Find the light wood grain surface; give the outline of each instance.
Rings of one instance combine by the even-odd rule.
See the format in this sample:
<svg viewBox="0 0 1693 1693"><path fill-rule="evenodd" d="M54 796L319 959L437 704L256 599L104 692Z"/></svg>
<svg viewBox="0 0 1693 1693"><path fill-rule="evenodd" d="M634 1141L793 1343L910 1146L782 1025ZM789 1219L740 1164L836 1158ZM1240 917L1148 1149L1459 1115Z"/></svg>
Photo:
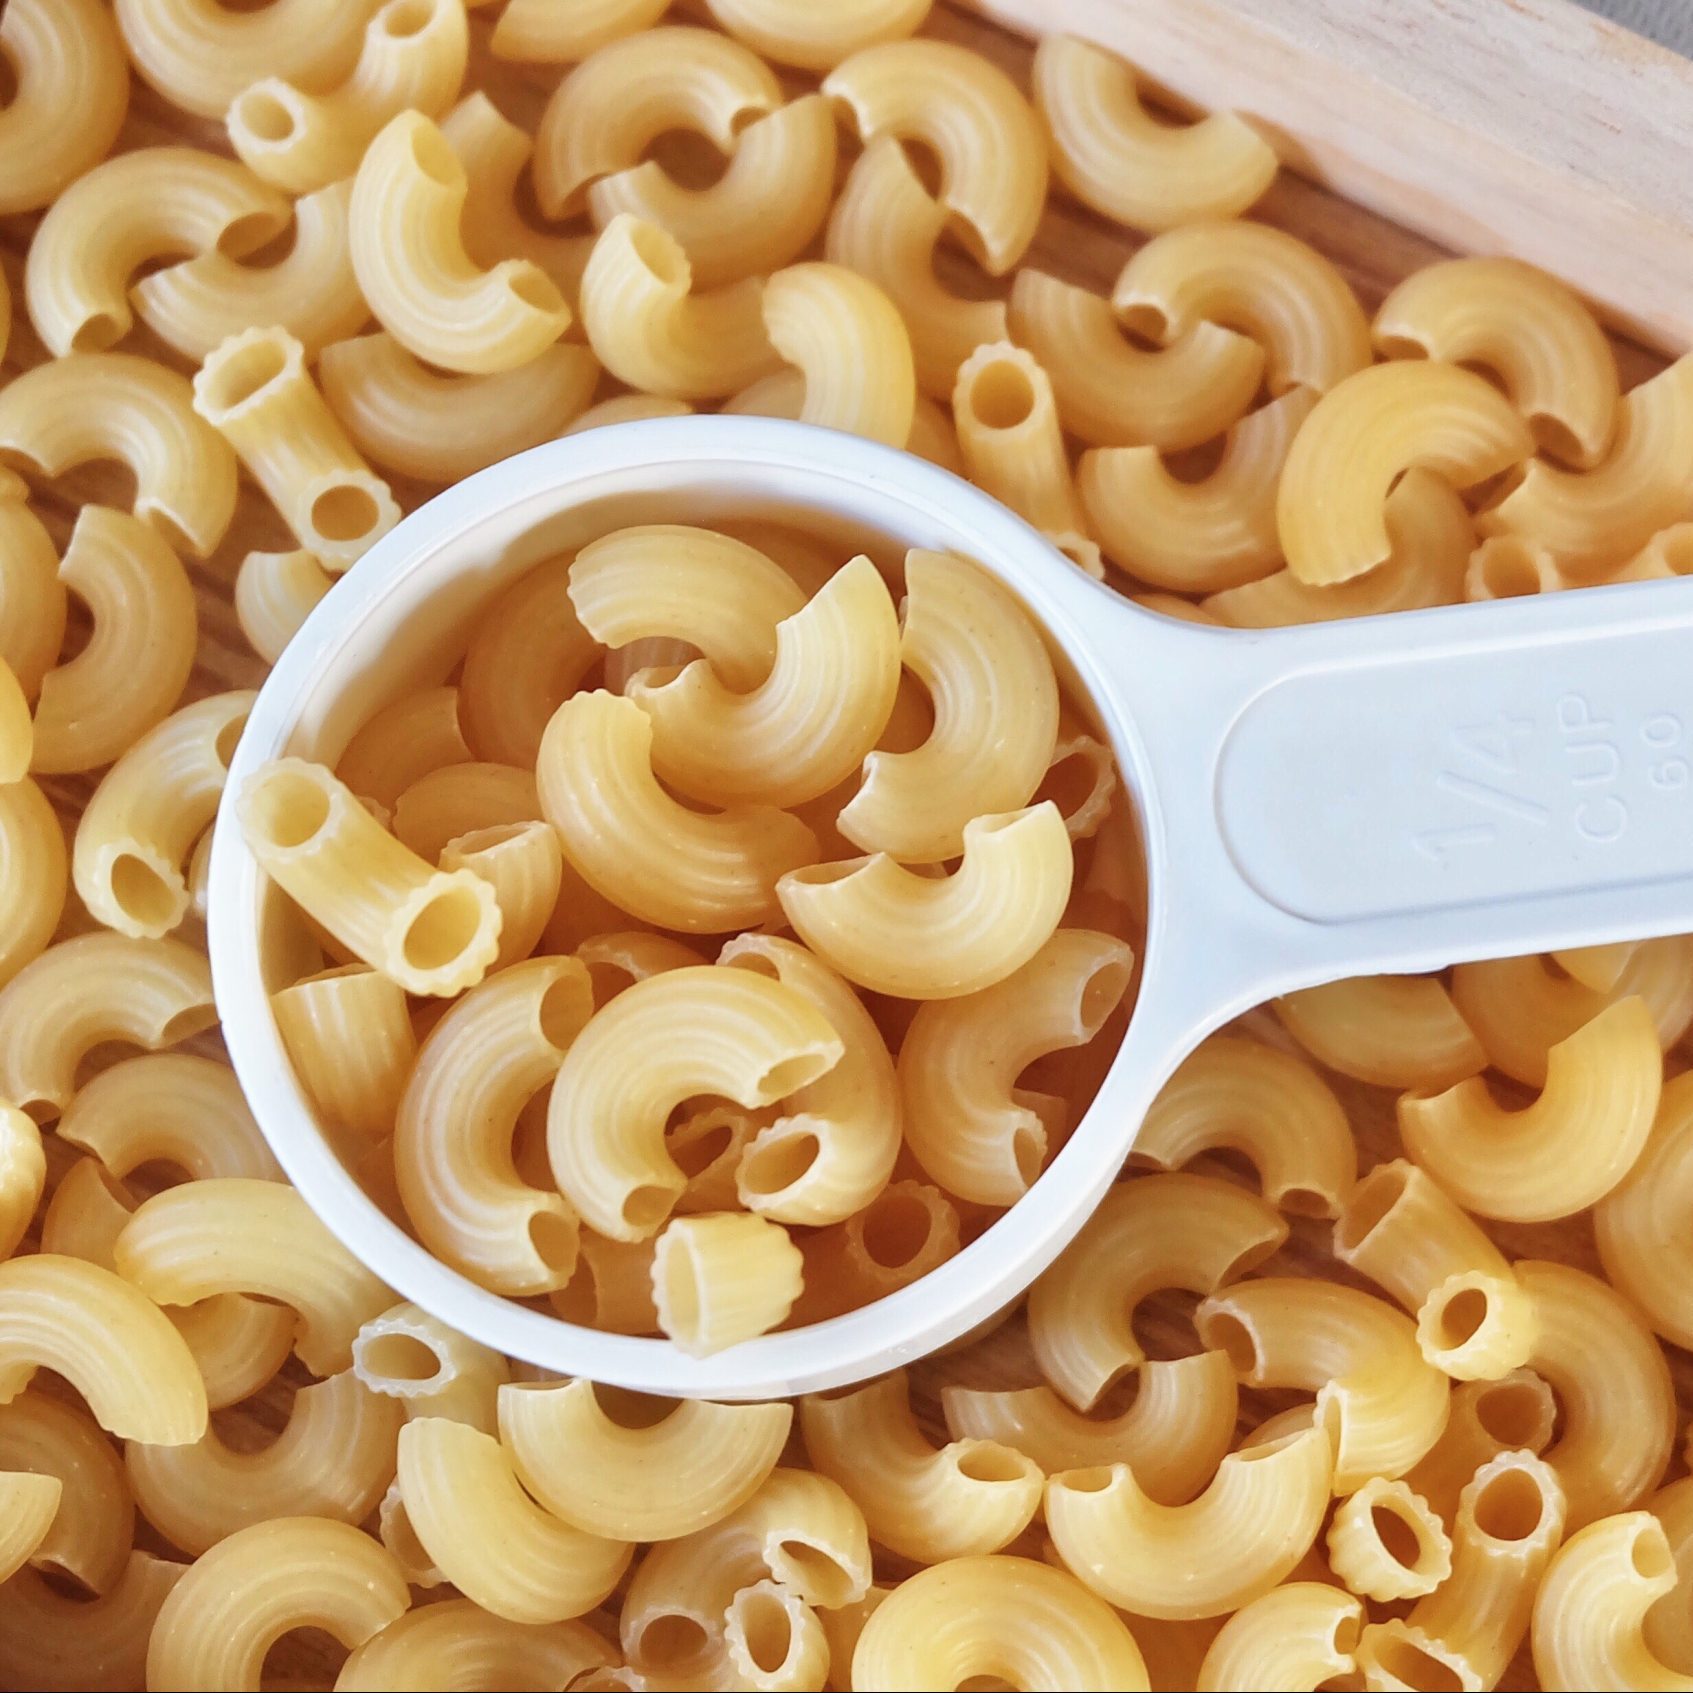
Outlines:
<svg viewBox="0 0 1693 1693"><path fill-rule="evenodd" d="M1442 249L1426 236L1347 203L1310 180L1285 174L1254 214L1310 241L1340 266L1370 310L1407 272L1441 255ZM247 648L232 614L231 589L235 567L248 549L291 545L279 521L254 491L244 488L241 512L225 544L208 564L190 564L200 603L202 644L187 699L262 682L266 668ZM1070 201L1053 198L1029 260L1079 284L1106 290L1137 242ZM983 1387L1025 1386L1038 1380L1019 1316L958 1354L926 1360L913 1374L920 1415L931 1432L941 1431L938 1392L948 1381ZM983 0L1003 12L1092 20L1108 36L1111 17L1136 20L1123 28L1152 33L1150 20L1187 10L1213 12L1214 0L1061 0ZM471 75L516 119L532 127L558 76L543 69L517 70L488 58L488 12L473 13L476 48ZM126 473L94 466L36 490L36 507L59 543L66 540L79 505L92 500L128 505ZM138 82L120 148L181 140L224 150L222 130L175 113ZM1029 43L963 7L947 4L937 13L931 32L968 44L1005 66L1026 86ZM1355 1124L1363 1169L1398 1154L1391 1094L1335 1078ZM1588 1270L1598 1269L1589 1219L1554 1225L1493 1231L1511 1254L1555 1257ZM285 1422L298 1368L258 1400L214 1416L230 1444L252 1450L265 1444ZM324 1636L287 1639L269 1662L280 1685L330 1686L342 1653ZM1141 1335L1153 1356L1176 1356L1198 1349L1187 1300L1157 1300L1143 1318ZM1265 1271L1337 1273L1327 1253L1327 1225L1293 1218L1293 1236ZM21 300L23 259L36 218L0 219L0 259L16 300ZM1254 0L1264 16L1336 17L1350 0ZM20 310L5 373L41 362L42 352ZM45 783L66 819L75 817L94 782L75 777ZM1657 370L1662 361L1639 345L1618 343L1626 384ZM1561 235L1573 264L1596 239L1567 207ZM990 281L954 254L944 261L954 284L987 291ZM1682 1405L1693 1406L1693 1359L1669 1349ZM1469 13L1495 0L1420 0L1409 11ZM1266 69L1244 52L1230 72L1247 97ZM1245 1394L1247 1424L1296 1396ZM182 363L140 329L124 346L180 367ZM1268 1039L1287 1044L1270 1014L1258 1011L1246 1021ZM1693 141L1693 101L1663 119L1665 135L1684 123ZM434 489L401 482L394 491L409 511ZM1460 172L1443 183L1455 209L1463 207L1469 183ZM66 1149L49 1136L53 1180L69 1165ZM1533 1686L1525 1664L1518 1664L1503 1686ZM1693 207L1693 177L1684 166L1678 190ZM1419 50L1438 63L1438 36L1429 35ZM1333 114L1336 124L1360 118L1356 103ZM1681 277L1693 276L1692 246L1681 260ZM1179 60L1172 51L1164 66L1179 84ZM1514 0L1538 15L1547 0ZM1464 212L1453 210L1453 233L1462 233ZM1379 16L1393 0L1361 8ZM143 1528L143 1543L166 1549ZM1693 290L1681 307L1693 317ZM196 1044L216 1052L215 1036Z"/></svg>

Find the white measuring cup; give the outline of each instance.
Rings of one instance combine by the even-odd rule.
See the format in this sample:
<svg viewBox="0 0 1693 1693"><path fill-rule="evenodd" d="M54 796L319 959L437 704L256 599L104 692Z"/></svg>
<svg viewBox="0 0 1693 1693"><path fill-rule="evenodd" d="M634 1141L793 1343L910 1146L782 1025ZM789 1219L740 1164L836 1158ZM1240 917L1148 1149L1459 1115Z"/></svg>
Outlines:
<svg viewBox="0 0 1693 1693"><path fill-rule="evenodd" d="M818 1390L885 1372L949 1342L1003 1310L1074 1236L1122 1165L1149 1103L1182 1058L1208 1033L1271 995L1352 975L1433 970L1455 962L1693 930L1693 587L1657 583L1264 632L1225 631L1159 618L1088 578L988 495L924 461L859 439L779 420L707 417L632 423L554 442L476 475L435 499L376 545L318 607L272 670L233 761L212 855L208 934L223 1036L255 1115L289 1177L344 1244L401 1294L497 1350L559 1372L663 1394L750 1400ZM1121 1049L1091 1108L1033 1189L977 1240L925 1278L862 1310L694 1360L663 1341L598 1333L485 1291L426 1253L360 1188L318 1123L284 1051L267 996L286 982L275 939L281 903L242 840L232 800L260 763L286 753L335 761L356 727L392 697L443 679L462 652L477 609L532 566L635 521L710 523L738 515L795 522L842 545L949 549L969 556L1009 585L1043 627L1067 683L1091 703L1139 813L1151 896L1140 998Z"/></svg>

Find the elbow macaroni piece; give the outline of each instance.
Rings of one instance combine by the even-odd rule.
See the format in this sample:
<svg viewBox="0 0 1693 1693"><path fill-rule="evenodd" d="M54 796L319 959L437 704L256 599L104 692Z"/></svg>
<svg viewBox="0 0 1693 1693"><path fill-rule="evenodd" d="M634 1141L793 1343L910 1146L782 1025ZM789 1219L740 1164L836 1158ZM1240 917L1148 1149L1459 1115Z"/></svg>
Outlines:
<svg viewBox="0 0 1693 1693"><path fill-rule="evenodd" d="M299 1628L320 1628L354 1649L408 1610L410 1596L399 1565L377 1541L344 1522L310 1515L284 1516L244 1528L202 1554L182 1575L158 1612L147 1651L147 1686L257 1693L267 1652L282 1635Z"/></svg>
<svg viewBox="0 0 1693 1693"><path fill-rule="evenodd" d="M402 793L427 774L448 765L470 762L474 756L467 744L461 724L461 693L451 686L409 692L376 712L351 738L336 765L336 773L343 783L390 812Z"/></svg>
<svg viewBox="0 0 1693 1693"><path fill-rule="evenodd" d="M1142 1177L1113 1187L1065 1253L1032 1286L1028 1309L1029 1341L1044 1378L1080 1410L1090 1410L1120 1377L1139 1368L1146 1357L1133 1325L1137 1307L1153 1294L1171 1287L1206 1296L1235 1281L1277 1251L1288 1237L1288 1226L1269 1204L1230 1183L1184 1173Z"/></svg>
<svg viewBox="0 0 1693 1693"><path fill-rule="evenodd" d="M251 777L239 797L236 813L246 839L267 874L314 919L358 957L413 993L450 997L479 981L497 954L500 918L494 889L471 871L439 872L395 839L342 783L321 766L297 759L274 760Z"/></svg>
<svg viewBox="0 0 1693 1693"><path fill-rule="evenodd" d="M16 88L0 116L0 216L30 211L49 205L65 186L97 164L114 145L127 113L130 83L123 45L108 9L98 0L12 0L0 21L0 37Z"/></svg>
<svg viewBox="0 0 1693 1693"><path fill-rule="evenodd" d="M31 323L53 356L105 351L123 339L134 325L128 295L132 275L149 260L217 251L234 260L264 245L289 224L289 202L238 163L194 148L171 146L141 149L106 160L55 199L31 242L24 278Z"/></svg>
<svg viewBox="0 0 1693 1693"><path fill-rule="evenodd" d="M157 939L176 927L188 912L189 898L184 866L193 845L213 820L234 749L256 695L248 690L215 695L179 711L136 741L103 778L78 822L72 866L76 890L93 917L122 934Z"/></svg>
<svg viewBox="0 0 1693 1693"><path fill-rule="evenodd" d="M0 1609L0 1678L11 1685L70 1690L128 1689L146 1685L146 1660L150 1635L164 1600L185 1572L186 1566L125 1547L127 1561L117 1582L97 1599L69 1598L33 1571L20 1571L6 1586L7 1605Z"/></svg>
<svg viewBox="0 0 1693 1693"><path fill-rule="evenodd" d="M987 59L953 43L930 40L901 40L864 47L840 63L823 79L823 93L848 114L865 145L885 137L927 145L941 162L940 204L954 217L959 237L992 275L1004 275L1017 263L1031 243L1044 206L1048 175L1046 138L1031 107L1007 75Z"/></svg>
<svg viewBox="0 0 1693 1693"><path fill-rule="evenodd" d="M1533 437L1507 400L1483 378L1463 368L1436 361L1402 361L1359 370L1326 392L1296 437L1283 470L1277 498L1277 527L1289 570L1301 581L1315 586L1348 581L1382 565L1393 553L1383 508L1395 478L1416 465L1431 469L1457 487L1468 487L1519 464L1533 453Z"/></svg>
<svg viewBox="0 0 1693 1693"><path fill-rule="evenodd" d="M45 1188L46 1164L39 1127L19 1108L0 1102L0 1261L11 1257L30 1227Z"/></svg>
<svg viewBox="0 0 1693 1693"><path fill-rule="evenodd" d="M414 1693L440 1687L465 1690L523 1687L589 1687L591 1671L610 1665L615 1655L595 1629L576 1620L547 1626L511 1623L460 1597L413 1610L397 1618L349 1655L336 1681L337 1693Z"/></svg>
<svg viewBox="0 0 1693 1693"><path fill-rule="evenodd" d="M599 374L598 364L584 347L562 344L551 346L517 369L485 376L443 376L426 368L392 336L379 332L325 346L318 369L325 399L354 442L373 462L401 475L439 483L452 483L514 454L558 437L587 406Z"/></svg>
<svg viewBox="0 0 1693 1693"><path fill-rule="evenodd" d="M462 1335L414 1305L405 1302L364 1323L353 1343L353 1373L370 1391L396 1400L407 1420L424 1416L448 1417L491 1434L496 1431L496 1397L511 1375L507 1359Z"/></svg>
<svg viewBox="0 0 1693 1693"><path fill-rule="evenodd" d="M825 72L864 47L909 37L922 27L933 0L855 0L852 5L820 12L802 0L707 0L708 8L718 25L770 60L816 72Z"/></svg>
<svg viewBox="0 0 1693 1693"><path fill-rule="evenodd" d="M937 1449L925 1438L910 1407L905 1373L897 1371L847 1394L808 1396L801 1405L806 1452L816 1470L838 1483L862 1510L871 1539L901 1557L925 1565L997 1552L1021 1534L1040 1508L1044 1477L1039 1465L1015 1448L969 1437Z"/></svg>
<svg viewBox="0 0 1693 1693"><path fill-rule="evenodd" d="M480 1285L508 1295L539 1295L564 1285L575 1268L578 1219L561 1197L526 1184L514 1166L512 1145L519 1109L552 1081L568 1048L588 1022L594 1008L587 969L576 959L534 959L494 974L453 1004L422 1045L400 1097L393 1144L395 1172L407 1217L429 1250Z"/></svg>
<svg viewBox="0 0 1693 1693"><path fill-rule="evenodd" d="M789 871L776 884L782 910L802 940L835 970L860 987L904 998L956 998L989 988L1029 962L1054 935L1068 900L1074 868L1068 832L1056 806L1049 801L1021 811L976 817L964 826L962 862L953 874L934 878L907 869L885 853Z"/></svg>
<svg viewBox="0 0 1693 1693"><path fill-rule="evenodd" d="M1274 1003L1277 1017L1298 1043L1328 1068L1383 1088L1442 1090L1482 1071L1488 1057L1455 1005L1450 991L1437 977L1375 976L1335 983L1284 995Z"/></svg>
<svg viewBox="0 0 1693 1693"><path fill-rule="evenodd" d="M157 1305L187 1305L225 1293L241 1292L292 1307L295 1314L295 1350L313 1374L328 1375L349 1367L352 1343L362 1324L392 1303L392 1293L341 1246L293 1188L281 1183L245 1178L216 1178L188 1182L155 1195L139 1208L115 1243L114 1256L120 1274Z"/></svg>
<svg viewBox="0 0 1693 1693"><path fill-rule="evenodd" d="M668 11L670 0L577 0L565 9L552 0L508 0L495 25L489 44L496 57L534 63L571 63L585 58L606 44L650 28Z"/></svg>
<svg viewBox="0 0 1693 1693"><path fill-rule="evenodd" d="M1057 1554L1086 1586L1117 1607L1149 1617L1173 1620L1222 1615L1258 1598L1283 1580L1315 1541L1328 1505L1331 1473L1330 1441L1320 1428L1308 1428L1228 1455L1203 1493L1185 1505L1162 1507L1147 1497L1128 1465L1064 1472L1047 1482L1046 1522Z"/></svg>
<svg viewBox="0 0 1693 1693"><path fill-rule="evenodd" d="M56 477L91 460L113 458L126 464L136 479L135 516L151 524L172 547L203 560L213 552L229 529L236 501L236 460L228 445L194 412L192 388L184 377L148 360L123 353L88 353L52 360L14 377L0 392L0 458L41 477Z"/></svg>
<svg viewBox="0 0 1693 1693"><path fill-rule="evenodd" d="M226 439L304 548L332 570L344 570L399 521L400 511L386 484L369 470L305 370L304 347L284 330L258 328L231 338L207 356L193 382L195 410Z"/></svg>
<svg viewBox="0 0 1693 1693"><path fill-rule="evenodd" d="M313 554L299 549L287 552L254 552L247 554L239 568L234 589L234 607L241 631L254 651L267 665L273 665L335 581Z"/></svg>
<svg viewBox="0 0 1693 1693"><path fill-rule="evenodd" d="M443 871L470 870L493 886L502 917L500 945L492 969L500 971L528 957L540 942L559 903L563 869L562 853L556 833L544 822L526 821L509 824L496 824L454 837L442 850L438 858Z"/></svg>
<svg viewBox="0 0 1693 1693"><path fill-rule="evenodd" d="M50 802L35 782L26 778L0 786L0 989L46 950L61 920L69 879L64 832Z"/></svg>
<svg viewBox="0 0 1693 1693"><path fill-rule="evenodd" d="M1262 196L1279 168L1275 150L1251 125L1231 112L1215 113L1181 128L1150 115L1141 103L1133 67L1090 42L1055 33L1041 40L1032 67L1034 97L1050 139L1054 174L1085 206L1121 224L1152 232L1202 220L1236 217Z"/></svg>
<svg viewBox="0 0 1693 1693"><path fill-rule="evenodd" d="M899 659L925 687L933 706L934 728L922 744L908 751L872 751L865 759L862 785L839 815L840 834L867 853L884 853L903 862L934 863L960 854L968 825L985 814L1010 813L1030 803L1052 759L1058 727L1058 687L1042 638L1009 590L981 569L956 555L913 549L906 557L906 598Z"/></svg>
<svg viewBox="0 0 1693 1693"><path fill-rule="evenodd" d="M680 1351L699 1358L778 1328L789 1316L802 1290L804 1259L783 1226L755 1213L723 1212L673 1217L663 1228L655 1244L651 1273L657 1327Z"/></svg>
<svg viewBox="0 0 1693 1693"><path fill-rule="evenodd" d="M38 696L42 679L59 658L66 626L67 609L65 589L58 576L60 560L51 537L26 502L24 488L14 480L8 486L0 478L0 555L6 562L0 573L0 656L12 671L27 700Z"/></svg>
<svg viewBox="0 0 1693 1693"><path fill-rule="evenodd" d="M498 1440L466 1424L437 1416L408 1421L399 1436L399 1485L407 1516L422 1548L447 1579L477 1605L512 1622L549 1625L578 1616L598 1605L621 1579L633 1550L629 1544L583 1533L544 1510L523 1491L509 1455Z"/></svg>
<svg viewBox="0 0 1693 1693"><path fill-rule="evenodd" d="M1312 1067L1291 1055L1239 1036L1212 1036L1181 1064L1151 1107L1133 1144L1130 1163L1164 1171L1177 1170L1208 1150L1225 1149L1243 1153L1258 1171L1265 1198L1276 1207L1297 1215L1333 1217L1356 1180L1356 1154L1351 1127L1337 1097Z"/></svg>
<svg viewBox="0 0 1693 1693"><path fill-rule="evenodd" d="M1442 1585L1452 1573L1452 1545L1440 1517L1403 1481L1374 1477L1338 1504L1327 1534L1328 1561L1333 1571L1350 1591L1368 1599L1386 1603L1429 1594Z"/></svg>
<svg viewBox="0 0 1693 1693"><path fill-rule="evenodd" d="M1357 1598L1321 1581L1291 1581L1248 1603L1227 1620L1207 1648L1194 1684L1204 1693L1252 1693L1265 1688L1319 1687L1351 1676L1365 1611Z"/></svg>
<svg viewBox="0 0 1693 1693"><path fill-rule="evenodd" d="M271 1005L291 1066L325 1124L359 1141L376 1141L393 1132L396 1115L418 1048L405 991L391 979L361 964L321 971L271 995Z"/></svg>
<svg viewBox="0 0 1693 1693"><path fill-rule="evenodd" d="M437 861L452 841L480 830L539 819L538 786L530 770L480 761L469 761L429 772L407 787L393 804L391 830L404 845L427 861Z"/></svg>
<svg viewBox="0 0 1693 1693"><path fill-rule="evenodd" d="M1463 1490L1480 1469L1499 1455L1522 1450L1538 1456L1552 1440L1557 1407L1551 1388L1543 1377L1528 1369L1519 1369L1495 1382L1460 1383L1453 1391L1451 1416L1439 1442L1407 1476L1407 1482L1449 1522L1454 1518ZM1563 1495L1560 1483L1558 1495L1561 1510Z"/></svg>
<svg viewBox="0 0 1693 1693"><path fill-rule="evenodd" d="M1006 341L983 343L959 367L950 402L958 443L970 479L1050 537L1080 531L1086 527L1071 471L1050 379L1032 355Z"/></svg>
<svg viewBox="0 0 1693 1693"><path fill-rule="evenodd" d="M1538 1101L1517 1112L1501 1109L1479 1076L1434 1097L1411 1091L1400 1098L1398 1125L1406 1148L1467 1210L1502 1221L1537 1222L1569 1216L1598 1202L1629 1172L1645 1146L1659 1102L1664 1064L1653 1019L1643 1001L1632 995L1613 1004L1549 1052L1547 1079Z"/></svg>
<svg viewBox="0 0 1693 1693"><path fill-rule="evenodd" d="M1268 1277L1241 1284L1211 1296L1200 1306L1196 1321L1202 1343L1227 1351L1241 1380L1255 1387L1284 1386L1316 1394L1316 1425L1334 1443L1334 1493L1347 1494L1375 1475L1391 1479L1406 1473L1436 1445L1449 1415L1449 1379L1422 1358L1411 1321L1381 1301L1347 1286L1289 1277Z"/></svg>
<svg viewBox="0 0 1693 1693"><path fill-rule="evenodd" d="M521 367L550 347L571 323L571 309L550 277L528 258L505 258L484 269L470 254L460 223L470 189L468 174L443 131L419 112L405 112L391 120L366 150L354 181L351 209L351 254L359 285L382 327L411 352L447 370L483 376Z"/></svg>

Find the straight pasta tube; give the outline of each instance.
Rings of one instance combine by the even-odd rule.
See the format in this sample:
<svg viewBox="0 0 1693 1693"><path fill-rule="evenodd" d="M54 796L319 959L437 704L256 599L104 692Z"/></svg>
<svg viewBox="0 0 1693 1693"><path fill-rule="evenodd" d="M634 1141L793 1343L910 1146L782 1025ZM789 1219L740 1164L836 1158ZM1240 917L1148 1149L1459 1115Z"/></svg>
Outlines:
<svg viewBox="0 0 1693 1693"><path fill-rule="evenodd" d="M194 381L195 409L228 440L302 545L331 569L346 568L399 520L399 510L387 486L364 463L306 373L302 345L284 330L258 329L229 339L206 359Z"/></svg>

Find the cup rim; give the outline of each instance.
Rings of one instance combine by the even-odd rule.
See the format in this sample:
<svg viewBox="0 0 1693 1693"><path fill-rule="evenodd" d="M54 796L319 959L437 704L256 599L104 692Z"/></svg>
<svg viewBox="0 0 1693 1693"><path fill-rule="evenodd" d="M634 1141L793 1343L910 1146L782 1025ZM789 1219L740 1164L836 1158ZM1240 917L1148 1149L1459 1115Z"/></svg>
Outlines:
<svg viewBox="0 0 1693 1693"><path fill-rule="evenodd" d="M747 417L690 416L619 424L552 441L477 473L433 497L381 539L312 612L261 687L230 768L213 838L206 924L214 990L227 1050L255 1118L290 1181L343 1246L396 1291L471 1338L545 1368L656 1394L737 1400L785 1397L867 1379L925 1356L991 1320L1018 1298L1079 1230L1125 1161L1144 1111L1182 1055L1144 1014L1166 946L1158 898L1150 898L1139 997L1130 1025L1090 1107L1032 1188L971 1243L925 1275L865 1307L812 1325L774 1332L696 1359L665 1340L605 1333L535 1310L474 1284L401 1229L361 1187L319 1126L284 1049L265 986L259 921L262 874L234 815L239 789L261 763L287 752L312 694L405 577L443 552L469 543L480 526L515 507L581 488L584 504L595 480L639 471L713 473L721 490L741 471L853 488L948 529L962 551L1008 582L1074 670L1099 719L1139 823L1150 888L1160 886L1165 856L1156 795L1142 742L1082 631L1104 602L1120 613L1124 598L1084 575L1034 529L985 493L939 466L865 439L790 421Z"/></svg>

